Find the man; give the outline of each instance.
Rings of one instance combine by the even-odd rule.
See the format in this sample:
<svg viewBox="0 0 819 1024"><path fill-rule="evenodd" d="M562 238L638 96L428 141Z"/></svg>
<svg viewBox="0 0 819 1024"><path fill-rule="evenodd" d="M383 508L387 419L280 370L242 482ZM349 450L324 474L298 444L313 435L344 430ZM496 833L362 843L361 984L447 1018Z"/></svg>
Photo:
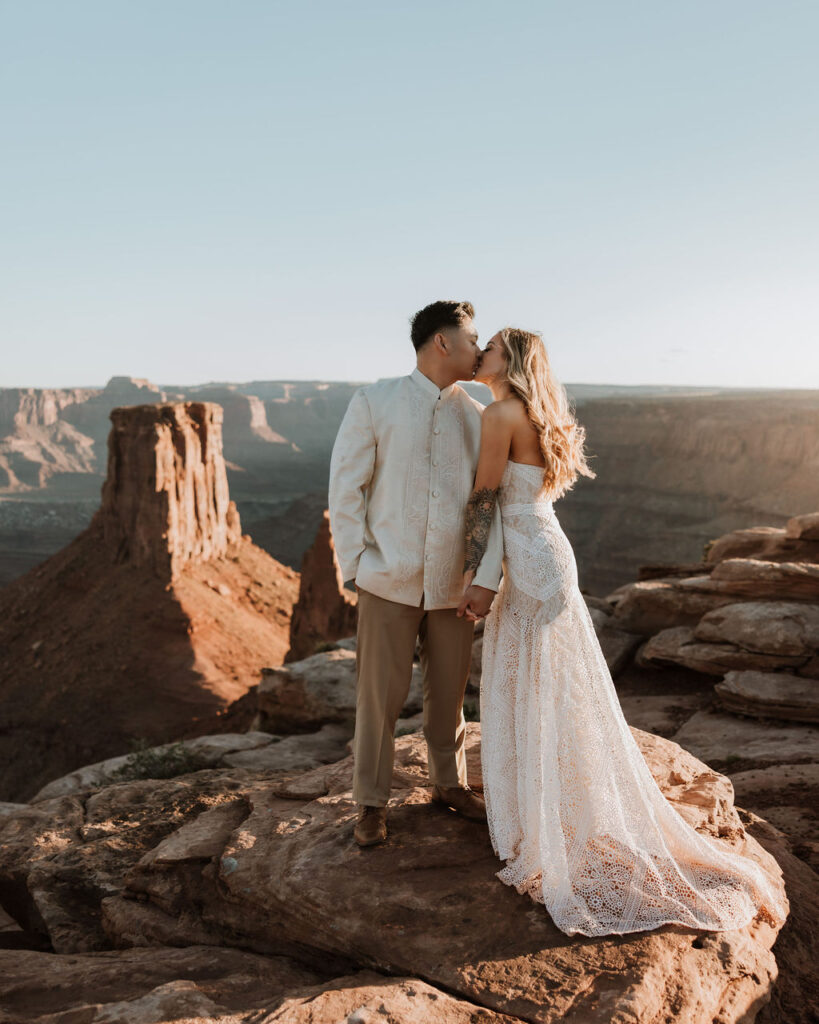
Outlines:
<svg viewBox="0 0 819 1024"><path fill-rule="evenodd" d="M395 724L409 692L416 638L419 642L424 688L424 729L433 799L473 819L486 820L484 801L467 786L463 699L470 668L474 620L456 612L461 601L479 619L487 614L499 585L503 552L500 516L497 510L486 551L466 595L463 576L465 515L479 456L482 407L454 382L473 378L481 360L471 303L440 300L413 317L411 334L418 365L408 376L385 380L360 388L351 399L332 452L328 506L334 541L345 581L355 580L358 593L357 686L353 795L359 809L354 835L359 846L370 846L386 839L386 812L393 770Z"/></svg>

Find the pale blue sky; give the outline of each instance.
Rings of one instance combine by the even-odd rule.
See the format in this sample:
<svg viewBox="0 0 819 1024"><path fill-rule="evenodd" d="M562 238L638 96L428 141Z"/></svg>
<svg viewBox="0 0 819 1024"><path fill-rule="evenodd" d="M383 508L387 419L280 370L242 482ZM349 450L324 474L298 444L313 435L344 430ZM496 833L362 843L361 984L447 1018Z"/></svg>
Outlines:
<svg viewBox="0 0 819 1024"><path fill-rule="evenodd" d="M407 318L435 298L468 298L476 304L483 342L506 321L543 332L559 377L569 382L819 387L819 149L818 4L727 0L566 2L259 2L255 0L0 0L0 127L2 131L0 257L0 386L98 385L117 373L150 378L158 383L289 378L369 379L406 373L413 362Z"/></svg>

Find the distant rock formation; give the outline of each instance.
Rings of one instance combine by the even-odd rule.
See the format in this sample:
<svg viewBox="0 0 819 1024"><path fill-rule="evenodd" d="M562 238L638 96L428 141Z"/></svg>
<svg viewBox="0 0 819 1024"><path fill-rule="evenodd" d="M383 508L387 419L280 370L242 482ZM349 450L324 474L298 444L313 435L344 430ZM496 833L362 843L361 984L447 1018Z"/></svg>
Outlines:
<svg viewBox="0 0 819 1024"><path fill-rule="evenodd" d="M268 423L266 410L263 402L257 395L244 393L235 385L215 386L211 385L194 389L192 395L197 400L215 402L221 405L224 411L225 434L229 436L229 446L235 445L239 447L250 442L261 441L283 446L287 449L297 451L297 447L286 438L272 430ZM226 455L230 458L232 453L226 447Z"/></svg>
<svg viewBox="0 0 819 1024"><path fill-rule="evenodd" d="M555 508L578 558L581 585L602 596L635 576L639 565L662 561L695 562L710 539L738 527L784 527L788 518L815 510L819 501L819 433L817 429L818 391L714 390L712 394L669 393L665 396L602 397L577 401L577 416L586 429L592 467L598 475L594 480L581 479Z"/></svg>
<svg viewBox="0 0 819 1024"><path fill-rule="evenodd" d="M330 524L329 513L325 510L314 542L302 561L299 599L294 609L291 623L290 646L286 661L298 661L316 652L316 646L323 642L331 642L355 634L357 619L357 594L346 589L336 554Z"/></svg>
<svg viewBox="0 0 819 1024"><path fill-rule="evenodd" d="M196 402L114 409L111 415L113 426L109 439L108 473L102 492L101 516L106 547L115 561L150 566L161 579L176 580L187 561L207 562L230 554L242 538L236 503L229 500L227 478L222 449L222 410L217 404Z"/></svg>
<svg viewBox="0 0 819 1024"><path fill-rule="evenodd" d="M819 453L816 426L819 391L668 388L628 388L567 385L587 434L596 480L581 479L557 506L560 521L575 550L582 589L601 596L636 576L639 567L661 562L694 563L710 539L728 530L773 530L768 540L776 549L787 518L816 508ZM265 550L297 569L317 527L321 510L306 521L307 529L295 529L286 506L308 499L324 504L331 446L356 383L321 381L263 381L157 386L141 378L113 377L104 389L0 390L0 405L22 413L17 422L0 412L0 495L37 491L37 497L82 500L96 497L103 475L109 411L114 407L171 401L216 401L224 406L224 447L229 484L247 530ZM750 555L786 561L819 549L819 539L801 538L767 554L755 546L767 540L734 536L734 556ZM16 537L0 529L0 553L19 550ZM35 543L14 558L33 565L41 548ZM487 389L468 384L467 389L487 400Z"/></svg>
<svg viewBox="0 0 819 1024"><path fill-rule="evenodd" d="M93 441L64 418L65 410L89 400L95 391L88 389L15 389L0 389L0 492L17 493L46 488L51 479L62 474L86 474L92 472L94 464Z"/></svg>
<svg viewBox="0 0 819 1024"><path fill-rule="evenodd" d="M255 685L264 666L281 664L289 645L290 616L298 593L298 573L276 562L240 533L239 517L229 497L221 437L221 408L207 403L161 403L113 410L103 503L90 524L69 546L0 591L0 720L0 800L25 797L51 779L90 761L127 754L133 741L161 743L176 739L201 719L211 720Z"/></svg>
<svg viewBox="0 0 819 1024"><path fill-rule="evenodd" d="M0 492L15 493L51 488L66 480L81 480L96 487L95 475L100 471L98 448L104 445L108 430L108 416L112 408L126 404L166 401L166 395L147 380L113 376L105 388L37 389L0 389Z"/></svg>
<svg viewBox="0 0 819 1024"><path fill-rule="evenodd" d="M71 405L86 401L96 392L92 389L73 388L63 389L5 388L0 390L0 437L10 434L15 428L30 427L46 427L55 424L64 409Z"/></svg>

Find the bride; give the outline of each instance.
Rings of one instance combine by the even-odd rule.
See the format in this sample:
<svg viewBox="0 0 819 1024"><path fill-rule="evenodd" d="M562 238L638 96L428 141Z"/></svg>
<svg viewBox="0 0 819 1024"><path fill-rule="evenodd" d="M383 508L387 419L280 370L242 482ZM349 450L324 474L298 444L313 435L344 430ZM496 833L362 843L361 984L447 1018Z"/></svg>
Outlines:
<svg viewBox="0 0 819 1024"><path fill-rule="evenodd" d="M483 413L480 461L468 506L465 580L468 585L484 551L496 504L500 504L504 545L504 578L485 624L481 689L482 768L489 832L495 854L506 863L497 877L544 905L560 930L589 936L650 930L671 923L707 930L739 929L759 914L776 926L787 917L788 902L755 862L690 827L665 798L651 774L625 720L578 581L574 552L556 517L552 502L571 488L579 474L594 477L583 452L585 432L572 415L564 388L554 378L543 341L537 334L507 327L488 341L476 379L490 386L495 401Z"/></svg>

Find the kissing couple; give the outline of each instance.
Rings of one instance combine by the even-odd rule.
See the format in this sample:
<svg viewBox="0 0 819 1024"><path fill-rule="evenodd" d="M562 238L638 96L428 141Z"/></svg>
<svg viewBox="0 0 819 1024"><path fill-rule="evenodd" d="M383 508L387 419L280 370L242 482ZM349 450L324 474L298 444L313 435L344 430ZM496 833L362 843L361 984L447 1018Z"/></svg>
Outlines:
<svg viewBox="0 0 819 1024"><path fill-rule="evenodd" d="M787 901L753 860L698 832L681 817L659 789L626 723L578 579L574 553L552 506L583 475L594 478L584 452L585 433L554 374L540 333L502 328L480 349L470 302L438 301L416 313L410 329L417 364L408 375L364 386L355 391L338 432L331 459L329 493L331 527L342 574L359 591L353 797L358 807L354 839L362 847L385 842L394 753L394 729L409 691L417 642L423 676L423 723L433 800L473 820L486 820L493 851L505 864L496 877L545 907L562 932L595 935L643 931L671 923L718 931L742 928L759 913L772 923L785 921ZM484 619L480 704L483 798L467 785L463 700L470 669L475 622ZM494 400L485 408L457 384L463 380L487 384Z"/></svg>

